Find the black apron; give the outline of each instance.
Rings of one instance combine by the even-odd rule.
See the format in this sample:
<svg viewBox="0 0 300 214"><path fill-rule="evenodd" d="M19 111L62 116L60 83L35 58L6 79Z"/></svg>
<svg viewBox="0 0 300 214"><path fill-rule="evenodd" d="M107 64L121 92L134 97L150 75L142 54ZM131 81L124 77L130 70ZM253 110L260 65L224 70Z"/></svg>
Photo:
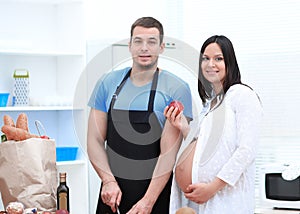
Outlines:
<svg viewBox="0 0 300 214"><path fill-rule="evenodd" d="M107 140L107 153L110 166L117 182L122 192L122 198L119 207L120 214L124 214L130 210L134 204L138 202L143 197L147 190L150 183L153 172L160 153L160 140L162 129L160 124L153 110L155 96L158 79L158 68L153 78L147 111L123 110L114 109L114 104L118 95L126 81L130 77L131 69L126 75L117 89L112 99L108 113ZM171 189L172 175L170 178L155 204L152 210L151 214L169 214L169 202ZM102 185L101 187L96 214L112 214L111 208L102 202L101 195Z"/></svg>

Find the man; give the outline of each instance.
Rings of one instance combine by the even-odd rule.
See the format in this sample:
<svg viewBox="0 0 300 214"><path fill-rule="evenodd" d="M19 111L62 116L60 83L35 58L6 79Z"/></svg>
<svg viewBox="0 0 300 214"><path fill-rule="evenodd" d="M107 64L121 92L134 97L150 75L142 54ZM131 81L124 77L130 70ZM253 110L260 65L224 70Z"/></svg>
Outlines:
<svg viewBox="0 0 300 214"><path fill-rule="evenodd" d="M182 139L181 133L166 120L163 113L166 106L173 100L179 100L185 106L184 111L175 117L187 117L190 121L192 117L192 104L189 86L178 77L165 70L158 68L158 62L159 54L163 53L165 46L163 40L163 27L160 22L151 17L142 17L134 22L131 28L131 36L129 44L129 50L132 56L133 63L131 68L126 68L108 73L98 81L89 102L91 108L88 125L88 152L91 163L102 181L97 209L97 213L127 213L132 214L169 213L169 201L172 176L172 171L177 153ZM178 112L177 107L174 111L174 115Z"/></svg>

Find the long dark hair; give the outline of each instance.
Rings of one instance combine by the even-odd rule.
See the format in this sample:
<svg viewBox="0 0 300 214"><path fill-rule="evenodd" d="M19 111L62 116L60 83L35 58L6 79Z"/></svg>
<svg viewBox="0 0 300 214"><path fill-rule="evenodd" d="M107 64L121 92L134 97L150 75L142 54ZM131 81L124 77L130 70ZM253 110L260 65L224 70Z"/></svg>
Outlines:
<svg viewBox="0 0 300 214"><path fill-rule="evenodd" d="M206 40L203 44L200 53L199 63L198 84L198 92L202 101L203 105L207 100L212 98L213 94L213 89L212 84L205 79L203 75L201 67L203 54L207 46L212 43L215 43L219 45L223 55L226 69L226 73L224 82L223 83L223 90L221 93L225 94L230 87L235 84L242 84L241 81L241 76L234 49L232 44L230 40L226 37L222 35L214 35Z"/></svg>

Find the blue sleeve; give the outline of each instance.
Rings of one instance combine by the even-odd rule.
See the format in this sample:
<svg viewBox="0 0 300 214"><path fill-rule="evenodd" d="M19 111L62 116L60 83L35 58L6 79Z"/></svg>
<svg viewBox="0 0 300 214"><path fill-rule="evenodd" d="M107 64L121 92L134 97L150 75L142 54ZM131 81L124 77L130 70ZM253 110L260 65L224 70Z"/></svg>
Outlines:
<svg viewBox="0 0 300 214"><path fill-rule="evenodd" d="M193 114L192 97L190 88L188 83L182 80L182 79L175 75L165 70L164 69L160 76L160 80L158 86L158 95L155 99L158 101L159 105L156 106L156 114L163 125L165 121L165 116L163 115L163 111L165 107L171 103L174 100L180 101L183 104L184 108L183 114L190 120L194 119L193 118Z"/></svg>
<svg viewBox="0 0 300 214"><path fill-rule="evenodd" d="M168 103L169 105L171 101L176 100L180 101L183 105L184 107L183 114L188 118L191 120L193 119L192 104L192 98L190 88L188 84L186 83L185 83L178 87L173 96L174 96L173 99Z"/></svg>
<svg viewBox="0 0 300 214"><path fill-rule="evenodd" d="M106 103L108 96L108 92L106 89L104 81L105 77L104 77L100 79L99 79L93 91L89 100L88 105L89 106L98 110L100 110L104 112L108 112Z"/></svg>
<svg viewBox="0 0 300 214"><path fill-rule="evenodd" d="M129 71L130 67L129 67L119 70L112 71L105 74L99 79L92 93L88 103L88 106L107 113L110 105L111 99L117 87L120 83L128 71Z"/></svg>
<svg viewBox="0 0 300 214"><path fill-rule="evenodd" d="M183 104L184 108L183 114L192 120L193 116L192 107L192 97L190 88L188 83L184 81L184 80L177 76L172 73L166 71L164 74L163 84L166 88L167 93L169 96L167 101L167 105L169 105L173 100L177 100L181 102Z"/></svg>

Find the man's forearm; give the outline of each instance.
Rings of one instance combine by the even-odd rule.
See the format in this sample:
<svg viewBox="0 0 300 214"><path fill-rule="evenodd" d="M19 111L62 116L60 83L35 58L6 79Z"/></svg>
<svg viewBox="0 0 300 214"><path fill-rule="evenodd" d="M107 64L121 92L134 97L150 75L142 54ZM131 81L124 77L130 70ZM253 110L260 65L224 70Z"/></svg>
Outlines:
<svg viewBox="0 0 300 214"><path fill-rule="evenodd" d="M158 177L153 177L151 181L147 191L145 195L144 196L145 200L146 198L152 206L154 205L157 199L165 187L170 177L171 173L172 172L169 172L165 174Z"/></svg>
<svg viewBox="0 0 300 214"><path fill-rule="evenodd" d="M108 181L115 180L110 168L109 165L106 152L104 147L104 143L102 144L101 144L97 142L92 143L90 139L88 146L88 153L90 161L93 167L100 178L101 178L102 182L106 182Z"/></svg>

